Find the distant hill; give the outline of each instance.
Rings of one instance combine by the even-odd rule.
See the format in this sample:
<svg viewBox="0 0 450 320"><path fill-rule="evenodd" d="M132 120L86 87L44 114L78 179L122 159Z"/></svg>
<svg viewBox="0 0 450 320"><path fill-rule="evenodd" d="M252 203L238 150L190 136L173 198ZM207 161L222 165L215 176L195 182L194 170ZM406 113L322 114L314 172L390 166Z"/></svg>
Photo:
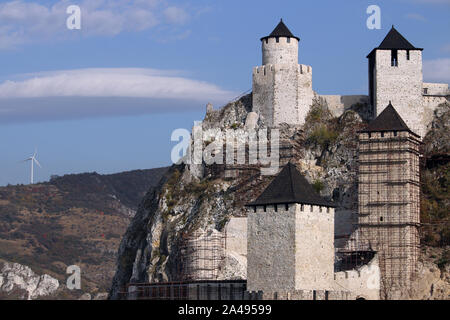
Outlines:
<svg viewBox="0 0 450 320"><path fill-rule="evenodd" d="M157 184L167 168L146 169L107 175L93 173L75 174L52 178L49 182L32 185L21 185L0 187L0 259L30 266L36 273L46 273L56 278L64 285L67 279L66 266L75 264L81 266L82 288L80 292L58 292L62 297L73 298L85 292L98 292L107 291L114 273L117 251L120 240L144 195Z"/></svg>

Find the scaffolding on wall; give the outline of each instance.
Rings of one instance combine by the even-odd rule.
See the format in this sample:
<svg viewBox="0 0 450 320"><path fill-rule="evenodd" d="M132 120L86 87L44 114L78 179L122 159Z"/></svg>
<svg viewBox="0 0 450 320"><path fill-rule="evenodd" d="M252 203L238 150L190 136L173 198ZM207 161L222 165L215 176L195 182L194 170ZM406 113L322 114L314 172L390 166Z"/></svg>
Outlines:
<svg viewBox="0 0 450 320"><path fill-rule="evenodd" d="M179 281L193 281L218 280L220 276L220 272L225 258L226 242L226 229L221 232L216 230L204 231L198 230L190 233L183 233L181 237L180 250L180 256L177 271Z"/></svg>
<svg viewBox="0 0 450 320"><path fill-rule="evenodd" d="M381 274L381 292L386 298L395 290L403 291L410 288L411 281L415 277L420 246L418 228L420 224L420 198L419 151L420 141L412 134L408 132L391 132L384 132L360 133L358 163L358 218L356 235L351 246L355 252L376 251L378 255Z"/></svg>

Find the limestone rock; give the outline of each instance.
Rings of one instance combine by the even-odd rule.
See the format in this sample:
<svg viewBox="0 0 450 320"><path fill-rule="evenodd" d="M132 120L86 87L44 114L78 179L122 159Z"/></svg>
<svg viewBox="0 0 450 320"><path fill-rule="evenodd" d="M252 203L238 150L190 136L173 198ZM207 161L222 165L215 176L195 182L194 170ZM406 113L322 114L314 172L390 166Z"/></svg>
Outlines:
<svg viewBox="0 0 450 320"><path fill-rule="evenodd" d="M20 289L27 292L27 296L21 297L29 300L44 296L50 295L58 289L59 285L59 281L56 279L46 274L42 275L38 275L32 271L30 267L15 263L5 262L0 273L0 291L8 293L16 289Z"/></svg>
<svg viewBox="0 0 450 320"><path fill-rule="evenodd" d="M246 119L245 124L245 129L255 129L257 125L259 115L255 112L249 112Z"/></svg>

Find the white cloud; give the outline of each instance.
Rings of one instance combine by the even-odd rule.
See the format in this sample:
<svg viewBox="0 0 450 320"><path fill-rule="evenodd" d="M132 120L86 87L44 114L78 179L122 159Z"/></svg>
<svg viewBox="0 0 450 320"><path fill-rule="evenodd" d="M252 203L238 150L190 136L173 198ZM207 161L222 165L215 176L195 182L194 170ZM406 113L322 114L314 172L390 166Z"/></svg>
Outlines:
<svg viewBox="0 0 450 320"><path fill-rule="evenodd" d="M174 6L168 6L167 1L153 0L85 0L78 2L81 9L81 30L69 30L65 27L68 16L65 9L74 2L67 0L60 0L52 5L48 5L21 0L14 0L0 4L0 49L11 49L24 44L43 41L64 39L76 36L88 37L93 36L113 36L123 32L148 30L163 23L177 25L188 21L189 15L185 10Z"/></svg>
<svg viewBox="0 0 450 320"><path fill-rule="evenodd" d="M89 69L67 70L15 76L21 80L6 80L0 84L0 106L1 120L5 121L18 119L27 120L52 118L56 115L60 118L69 118L83 116L89 116L93 114L104 116L119 114L151 113L163 109L167 111L202 108L209 100L218 105L225 103L234 97L236 93L225 90L213 84L184 77L181 72L151 69L112 68L110 69Z"/></svg>
<svg viewBox="0 0 450 320"><path fill-rule="evenodd" d="M166 18L170 23L179 24L185 24L189 19L189 15L184 9L177 7L172 6L165 9L164 13L166 17Z"/></svg>
<svg viewBox="0 0 450 320"><path fill-rule="evenodd" d="M424 61L423 65L423 69L424 79L427 81L438 81L450 83L450 58L439 58L441 59L428 60Z"/></svg>

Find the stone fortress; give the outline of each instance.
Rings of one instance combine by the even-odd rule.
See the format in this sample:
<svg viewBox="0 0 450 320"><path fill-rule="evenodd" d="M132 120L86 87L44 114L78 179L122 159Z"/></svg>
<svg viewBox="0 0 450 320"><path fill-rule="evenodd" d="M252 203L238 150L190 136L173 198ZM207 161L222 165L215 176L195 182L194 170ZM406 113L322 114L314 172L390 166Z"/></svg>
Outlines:
<svg viewBox="0 0 450 320"><path fill-rule="evenodd" d="M287 124L291 127L301 127L314 102L320 100L336 118L348 110L356 110L370 124L358 133L356 187L352 192L357 194L357 208L339 208L319 195L297 168L295 156L285 157L282 169L261 193L255 192L256 199L246 203L246 215L232 216L227 222L222 232L215 230L197 234L180 248L184 268L179 283L152 283L147 286L130 285L127 292L157 292L152 297L161 298L160 292L168 293L163 299L181 298L194 299L234 299L237 295L244 299L329 300L370 299L399 299L408 291L415 276L420 246L418 230L420 223L420 211L419 146L431 120L434 108L449 100L448 84L424 83L422 77L422 49L414 47L393 27L379 46L369 54L369 96L322 96L312 90L312 67L298 63L299 40L281 20L271 34L262 38L262 66L253 68L253 85L251 110L246 114L245 128L251 118L251 127L276 128ZM191 165L190 174L200 179L213 171L193 170ZM207 105L207 116L223 116ZM237 176L228 176L225 165L224 178L233 178Z"/></svg>
<svg viewBox="0 0 450 320"><path fill-rule="evenodd" d="M298 64L299 38L293 35L282 20L270 35L262 38L262 66L253 68L253 117L259 119L259 123L270 128L275 128L284 123L294 126L303 126L307 114L315 99L322 99L336 117L349 109L358 108L358 113L371 122L367 129L359 133L358 160L358 203L357 226L340 252L347 267L335 273L335 226L333 205L320 197L290 161L257 200L249 204L247 222L247 291L261 292L265 299L359 299L399 298L408 289L414 276L420 247L418 229L420 222L419 146L436 107L449 99L448 84L424 83L422 73L422 49L414 47L393 27L379 46L369 54L369 96L330 96L317 94L312 88L312 66Z"/></svg>
<svg viewBox="0 0 450 320"><path fill-rule="evenodd" d="M261 38L262 46L262 66L253 68L253 111L259 115L260 120L269 127L277 126L283 123L294 125L302 125L314 98L320 98L325 100L331 112L336 116L360 103L365 110L359 110L369 119L374 118L380 114L390 101L411 130L421 136L425 134L427 126L431 120L434 108L446 101L450 94L448 84L436 83L424 83L422 71L422 49L415 47L409 42L393 27L378 47L374 48L368 56L369 72L369 95L338 96L334 95L320 95L312 90L312 66L298 64L299 38L293 35L281 20L278 25L269 36Z"/></svg>

